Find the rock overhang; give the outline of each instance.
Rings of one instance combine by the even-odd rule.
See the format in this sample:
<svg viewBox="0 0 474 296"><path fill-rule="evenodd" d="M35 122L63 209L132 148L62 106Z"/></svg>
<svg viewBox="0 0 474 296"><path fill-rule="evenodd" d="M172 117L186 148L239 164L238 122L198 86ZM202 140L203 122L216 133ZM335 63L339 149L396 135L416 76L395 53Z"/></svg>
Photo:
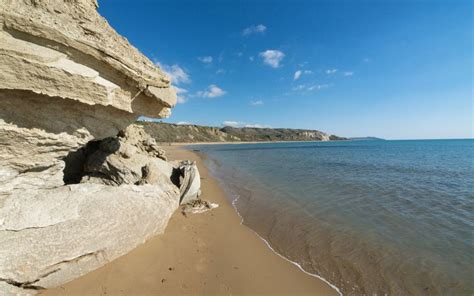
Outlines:
<svg viewBox="0 0 474 296"><path fill-rule="evenodd" d="M129 43L126 39L117 34L101 16L96 12L97 2L89 0L66 1L60 0L27 1L1 0L0 11L1 41L0 46L1 70L0 89L23 89L51 96L77 100L86 104L99 104L116 108L133 114L159 118L170 116L170 110L176 103L176 94L167 75Z"/></svg>

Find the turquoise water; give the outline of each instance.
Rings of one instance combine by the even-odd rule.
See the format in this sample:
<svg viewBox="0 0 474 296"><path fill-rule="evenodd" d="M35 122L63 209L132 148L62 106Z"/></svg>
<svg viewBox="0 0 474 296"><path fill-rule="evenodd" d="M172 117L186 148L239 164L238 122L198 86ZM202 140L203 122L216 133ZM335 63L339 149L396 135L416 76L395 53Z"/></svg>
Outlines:
<svg viewBox="0 0 474 296"><path fill-rule="evenodd" d="M321 276L336 286L345 294L352 295L371 294L384 295L470 295L474 293L473 203L474 197L474 140L425 140L421 141L373 141L251 144L192 146L207 155L207 163L213 175L220 180L246 225L253 229L279 253L302 266L304 270Z"/></svg>

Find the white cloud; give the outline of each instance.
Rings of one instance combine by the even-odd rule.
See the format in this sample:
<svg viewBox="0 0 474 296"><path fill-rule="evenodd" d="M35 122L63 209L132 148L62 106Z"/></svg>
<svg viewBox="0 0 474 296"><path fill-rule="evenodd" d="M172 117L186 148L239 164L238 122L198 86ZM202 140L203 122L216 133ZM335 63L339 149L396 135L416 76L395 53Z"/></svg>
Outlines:
<svg viewBox="0 0 474 296"><path fill-rule="evenodd" d="M177 94L184 94L189 92L185 89L181 88L180 88L176 86L172 86L175 88Z"/></svg>
<svg viewBox="0 0 474 296"><path fill-rule="evenodd" d="M245 125L244 126L244 127L249 128L271 128L271 126L258 124L247 124Z"/></svg>
<svg viewBox="0 0 474 296"><path fill-rule="evenodd" d="M248 36L254 34L264 34L267 29L267 27L262 24L258 24L260 25L253 25L244 29L242 32L243 37L244 36Z"/></svg>
<svg viewBox="0 0 474 296"><path fill-rule="evenodd" d="M216 74L224 74L227 72L223 69L218 69L216 72Z"/></svg>
<svg viewBox="0 0 474 296"><path fill-rule="evenodd" d="M208 64L213 62L213 57L211 56L205 56L203 57L198 57L198 60L204 63L207 63Z"/></svg>
<svg viewBox="0 0 474 296"><path fill-rule="evenodd" d="M306 75L308 75L314 73L310 70L297 70L294 74L294 78L293 80L295 81L299 79L303 74Z"/></svg>
<svg viewBox="0 0 474 296"><path fill-rule="evenodd" d="M348 71L347 71L342 74L345 76L353 76L354 72Z"/></svg>
<svg viewBox="0 0 474 296"><path fill-rule="evenodd" d="M189 75L183 68L176 64L170 66L165 64L161 64L160 62L156 61L155 64L159 66L170 78L172 82L172 83L176 84L185 83L190 83L191 81Z"/></svg>
<svg viewBox="0 0 474 296"><path fill-rule="evenodd" d="M176 91L177 97L177 103L179 104L183 104L187 102L188 101L188 97L187 96L188 90L182 88L176 87L178 86L173 86Z"/></svg>
<svg viewBox="0 0 474 296"><path fill-rule="evenodd" d="M221 124L224 126L238 127L242 124L240 122L234 121L225 121Z"/></svg>
<svg viewBox="0 0 474 296"><path fill-rule="evenodd" d="M222 96L226 94L226 91L225 91L216 85L212 84L208 86L208 88L204 91L199 91L197 92L197 96L205 98L213 98Z"/></svg>
<svg viewBox="0 0 474 296"><path fill-rule="evenodd" d="M263 58L264 63L274 68L278 68L280 66L280 62L282 61L285 56L286 55L282 52L278 50L266 50L266 51L259 53L259 56Z"/></svg>
<svg viewBox="0 0 474 296"><path fill-rule="evenodd" d="M300 77L302 73L302 72L303 71L299 70L295 72L294 75L294 80L298 80Z"/></svg>
<svg viewBox="0 0 474 296"><path fill-rule="evenodd" d="M314 85L307 87L307 90L311 91L314 90L320 90L326 88L330 87L329 86L328 84L316 84L318 85Z"/></svg>
<svg viewBox="0 0 474 296"><path fill-rule="evenodd" d="M181 121L176 123L178 125L191 125L191 123L186 121Z"/></svg>
<svg viewBox="0 0 474 296"><path fill-rule="evenodd" d="M187 102L188 100L188 98L183 96L177 96L177 104L183 104Z"/></svg>
<svg viewBox="0 0 474 296"><path fill-rule="evenodd" d="M303 90L307 87L305 86L307 85L302 84L298 85L294 87L293 88L292 90L296 91Z"/></svg>
<svg viewBox="0 0 474 296"><path fill-rule="evenodd" d="M225 121L221 124L224 126L227 126L239 128L243 127L250 128L270 128L270 126L269 125L255 124L248 124L244 122L234 121Z"/></svg>
<svg viewBox="0 0 474 296"><path fill-rule="evenodd" d="M326 69L326 74L334 74L339 70L337 69L328 69L327 71Z"/></svg>
<svg viewBox="0 0 474 296"><path fill-rule="evenodd" d="M329 85L327 84L319 84L309 85L301 84L292 88L293 91L308 91L319 90L324 89L329 87Z"/></svg>
<svg viewBox="0 0 474 296"><path fill-rule="evenodd" d="M254 100L256 101L252 101L251 100L250 105L255 106L259 106L264 105L264 102L261 100Z"/></svg>

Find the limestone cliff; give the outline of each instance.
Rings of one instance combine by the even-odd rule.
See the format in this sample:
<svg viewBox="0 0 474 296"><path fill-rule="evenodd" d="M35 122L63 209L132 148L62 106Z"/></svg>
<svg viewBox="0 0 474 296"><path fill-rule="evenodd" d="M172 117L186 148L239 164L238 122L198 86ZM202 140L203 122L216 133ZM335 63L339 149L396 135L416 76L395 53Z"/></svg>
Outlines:
<svg viewBox="0 0 474 296"><path fill-rule="evenodd" d="M127 252L153 235L163 232L169 218L181 200L195 198L199 193L199 175L194 164L186 163L169 163L163 160L163 154L142 131L122 131L141 115L162 118L170 115L170 109L176 104L176 95L167 76L124 38L118 35L97 12L97 2L93 0L0 0L0 295L21 294L32 294L41 289L58 285L90 271Z"/></svg>
<svg viewBox="0 0 474 296"><path fill-rule="evenodd" d="M169 142L194 143L199 142L257 142L280 141L326 141L347 140L347 138L332 135L316 130L293 129L285 128L266 128L244 127L231 127L227 126L222 128L209 126L203 126L188 124L172 124L160 122L147 122L143 121L138 123L144 127L145 131L153 137L157 141L162 143Z"/></svg>

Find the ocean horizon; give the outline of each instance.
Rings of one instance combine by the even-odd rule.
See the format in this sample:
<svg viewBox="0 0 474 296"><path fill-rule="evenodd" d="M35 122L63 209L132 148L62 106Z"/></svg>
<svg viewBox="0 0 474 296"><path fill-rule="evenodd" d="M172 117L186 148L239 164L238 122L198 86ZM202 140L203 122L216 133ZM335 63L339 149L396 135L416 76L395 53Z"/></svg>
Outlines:
<svg viewBox="0 0 474 296"><path fill-rule="evenodd" d="M244 223L265 240L274 251L300 266L304 271L321 277L348 295L372 294L383 295L471 295L474 291L472 280L474 257L472 253L473 235L474 139L446 139L442 140L404 140L264 143L250 144L194 145L188 147L204 154L211 172L220 182Z"/></svg>

